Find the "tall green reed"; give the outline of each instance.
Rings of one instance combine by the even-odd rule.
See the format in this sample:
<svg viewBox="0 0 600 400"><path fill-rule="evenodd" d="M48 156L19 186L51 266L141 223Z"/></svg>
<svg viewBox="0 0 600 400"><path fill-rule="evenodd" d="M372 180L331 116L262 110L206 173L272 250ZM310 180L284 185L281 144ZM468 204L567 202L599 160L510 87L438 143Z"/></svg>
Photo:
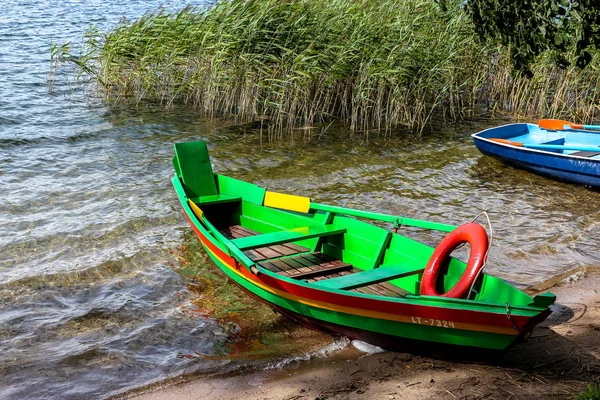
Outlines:
<svg viewBox="0 0 600 400"><path fill-rule="evenodd" d="M157 101L167 106L179 101L194 106L205 116L235 116L241 122L265 119L271 136L279 136L298 127L312 126L334 120L343 120L355 131L369 130L388 131L403 126L420 133L435 115L456 121L491 109L519 115L576 115L582 118L594 117L598 109L598 88L597 61L586 71L556 69L549 59L536 63L534 78L530 80L512 75L507 53L502 48L487 47L478 42L460 1L450 2L444 12L432 0L334 0L325 2L316 0L232 0L218 2L208 9L187 8L176 14L154 13L105 33L89 31L79 56L66 56L66 51L57 52L57 58L76 62L82 72L93 77L102 96L109 102L134 101Z"/></svg>

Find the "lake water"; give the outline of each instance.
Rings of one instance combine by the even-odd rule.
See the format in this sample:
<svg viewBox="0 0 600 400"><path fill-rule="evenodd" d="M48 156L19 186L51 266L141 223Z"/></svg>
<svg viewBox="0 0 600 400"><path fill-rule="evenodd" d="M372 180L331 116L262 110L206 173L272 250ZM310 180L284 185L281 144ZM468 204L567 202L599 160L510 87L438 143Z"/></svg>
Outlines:
<svg viewBox="0 0 600 400"><path fill-rule="evenodd" d="M89 25L96 24L104 30L116 25L123 16L134 19L161 5L173 11L186 6L188 1L92 1L74 0L61 2L22 1L3 4L0 23L0 398L100 398L182 373L209 373L231 371L250 365L285 365L287 360L301 358L307 342L317 356L333 348L329 339L267 315L262 307L223 290L215 293L236 304L215 303L227 312L226 318L205 304L192 273L182 273L183 253L195 246L170 184L173 141L207 140L216 171L265 186L273 190L305 195L322 202L456 224L461 224L486 209L494 227L494 242L487 271L523 287L576 267L599 264L600 193L539 177L480 155L468 134L499 123L492 121L446 128L421 140L350 133L334 127L325 132L297 131L293 139L262 144L257 132L234 126L229 121L205 121L188 109L165 110L156 106L109 108L87 98L67 69L60 73L53 94L49 93L46 81L51 43L77 42ZM265 330L280 334L275 342L258 343L264 332L251 338L241 334L253 321L246 315L260 315ZM409 232L433 245L442 238L438 235ZM212 267L201 253L193 263L197 271Z"/></svg>

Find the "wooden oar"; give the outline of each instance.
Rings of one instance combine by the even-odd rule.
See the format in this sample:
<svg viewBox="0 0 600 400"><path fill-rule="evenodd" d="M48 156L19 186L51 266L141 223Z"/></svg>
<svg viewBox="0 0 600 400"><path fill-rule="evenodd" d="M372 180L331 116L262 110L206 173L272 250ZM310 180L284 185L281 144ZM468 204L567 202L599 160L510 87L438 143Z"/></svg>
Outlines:
<svg viewBox="0 0 600 400"><path fill-rule="evenodd" d="M590 125L576 124L568 121L555 119L541 119L538 124L540 128L550 130L580 129L596 130L600 130L600 125ZM566 125L569 128L565 128Z"/></svg>
<svg viewBox="0 0 600 400"><path fill-rule="evenodd" d="M495 138L490 138L488 139L499 143L511 145L517 147L522 147L535 149L548 150L572 150L581 151L600 152L600 147L585 146L573 145L554 145L534 144L530 144L521 142L517 142L505 139Z"/></svg>

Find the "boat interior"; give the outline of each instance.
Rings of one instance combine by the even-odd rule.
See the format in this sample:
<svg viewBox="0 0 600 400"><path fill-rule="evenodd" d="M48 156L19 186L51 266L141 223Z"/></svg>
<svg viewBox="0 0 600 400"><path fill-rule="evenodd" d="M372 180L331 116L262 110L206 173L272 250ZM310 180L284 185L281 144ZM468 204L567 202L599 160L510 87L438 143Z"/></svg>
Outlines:
<svg viewBox="0 0 600 400"><path fill-rule="evenodd" d="M292 280L301 281L321 289L355 292L373 296L392 298L428 297L419 295L421 277L434 248L380 226L340 213L318 211L300 212L280 209L268 203L265 189L253 184L222 175L213 174L207 154L201 157L194 153L193 162L184 153L198 149L175 145L179 162L174 160L175 167L184 184L191 208L198 218L203 221L217 240L228 241L253 263L273 273ZM482 273L476 282L468 300L503 306L508 302L514 307L541 306L537 300L498 278ZM463 261L452 258L438 280L439 290L446 292L455 285L464 272L466 265ZM195 171L186 179L186 169L190 167Z"/></svg>
<svg viewBox="0 0 600 400"><path fill-rule="evenodd" d="M433 251L431 247L382 227L350 217L317 212L303 215L258 205L241 199L228 204L204 205L202 209L204 215L221 234L239 248L257 265L279 275L313 284L319 288L358 292L371 295L390 297L405 297L418 296L422 274ZM475 284L470 299L484 303L503 304L507 302L514 306L526 306L533 303L533 299L500 279L483 273ZM466 263L453 257L442 273L438 282L440 291L445 292L452 288L464 273Z"/></svg>
<svg viewBox="0 0 600 400"><path fill-rule="evenodd" d="M541 128L535 124L511 124L491 129L479 133L477 136L485 138L492 138L505 139L526 144L545 145L572 146L593 147L600 146L600 132L568 129L566 130L549 130ZM595 159L600 160L600 151L586 151L563 149L544 149L544 151L573 156Z"/></svg>

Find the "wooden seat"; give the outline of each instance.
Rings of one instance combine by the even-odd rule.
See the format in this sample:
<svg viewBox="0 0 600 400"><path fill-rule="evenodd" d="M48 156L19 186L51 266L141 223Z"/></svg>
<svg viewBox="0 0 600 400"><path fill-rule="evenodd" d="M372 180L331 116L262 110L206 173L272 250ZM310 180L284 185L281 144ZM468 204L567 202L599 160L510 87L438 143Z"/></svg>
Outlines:
<svg viewBox="0 0 600 400"><path fill-rule="evenodd" d="M288 257L283 257L276 259L272 259L259 262L259 266L269 270L296 280L315 280L323 278L328 275L338 276L338 274L352 271L354 267L350 264L337 260L319 252L305 253Z"/></svg>
<svg viewBox="0 0 600 400"><path fill-rule="evenodd" d="M305 279L312 279L323 276L331 274L336 274L341 272L350 271L353 269L353 266L346 263L341 262L337 263L330 263L330 265L318 269L308 270L310 271L292 273L288 274L288 277L298 280Z"/></svg>
<svg viewBox="0 0 600 400"><path fill-rule="evenodd" d="M256 262L268 259L275 258L309 252L310 249L293 243L287 243L283 244L265 247L259 249L247 250L243 252L252 260ZM220 232L229 240L244 237L257 235L261 233L243 227L240 225L231 225L220 229Z"/></svg>
<svg viewBox="0 0 600 400"><path fill-rule="evenodd" d="M314 284L324 288L342 290L349 290L379 283L419 273L423 271L423 268L411 269L399 266L386 266L356 273L315 282Z"/></svg>
<svg viewBox="0 0 600 400"><path fill-rule="evenodd" d="M329 236L344 233L347 229L330 224L325 225L318 225L302 227L286 230L252 236L245 237L232 240L232 243L241 250L247 250L296 241L318 237Z"/></svg>
<svg viewBox="0 0 600 400"><path fill-rule="evenodd" d="M208 195L206 196L202 196L191 199L194 203L200 206L233 202L237 202L243 199L240 197L228 195Z"/></svg>

